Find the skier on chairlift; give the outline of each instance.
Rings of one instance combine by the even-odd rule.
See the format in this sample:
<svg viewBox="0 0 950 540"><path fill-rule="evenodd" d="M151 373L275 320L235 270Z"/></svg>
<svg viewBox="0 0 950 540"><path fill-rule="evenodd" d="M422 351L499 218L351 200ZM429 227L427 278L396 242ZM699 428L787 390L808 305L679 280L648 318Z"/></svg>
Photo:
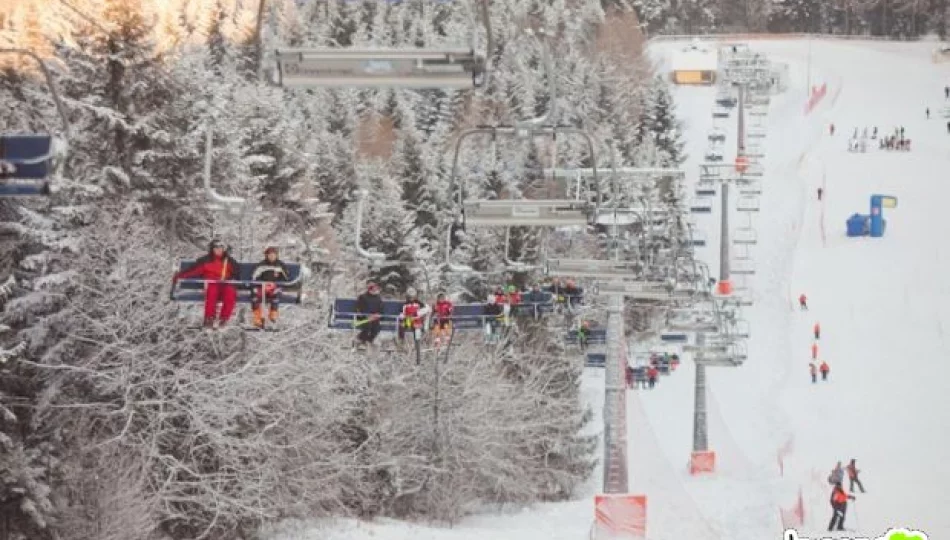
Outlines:
<svg viewBox="0 0 950 540"><path fill-rule="evenodd" d="M379 285L372 281L367 284L367 291L359 296L356 303L356 327L361 328L357 337L358 347L365 348L366 345L373 344L381 329L381 324L380 320L383 312L383 301L380 295L380 289Z"/></svg>
<svg viewBox="0 0 950 540"><path fill-rule="evenodd" d="M237 280L239 276L239 265L228 253L228 249L222 241L215 239L210 242L208 254L200 258L189 268L175 274L173 278L173 284L182 279L202 279L205 283L204 327L208 329L214 328L217 317L217 307L218 301L222 304L219 321L219 327L225 326L232 316L237 300L237 293L236 284L227 282Z"/></svg>
<svg viewBox="0 0 950 540"><path fill-rule="evenodd" d="M420 300L418 299L416 290L410 286L406 293L406 299L403 305L398 323L398 338L402 344L404 340L406 331L411 329L415 339L419 339L423 330L425 319L429 312L429 308Z"/></svg>
<svg viewBox="0 0 950 540"><path fill-rule="evenodd" d="M496 341L499 333L498 331L501 326L504 315L504 305L498 301L498 294L489 295L488 300L484 308L486 342L491 343Z"/></svg>
<svg viewBox="0 0 950 540"><path fill-rule="evenodd" d="M435 347L440 348L444 337L446 344L452 331L452 323L451 319L454 308L453 303L449 300L444 292L440 292L437 297L434 307L434 315L432 326Z"/></svg>
<svg viewBox="0 0 950 540"><path fill-rule="evenodd" d="M262 306L265 301L269 304L268 320L272 323L276 323L279 315L279 305L282 292L279 283L289 281L289 271L286 266L279 258L279 253L277 247L268 247L264 252L265 259L255 266L252 275L252 281L266 283L253 285L252 300L253 325L257 328L264 328L264 319Z"/></svg>

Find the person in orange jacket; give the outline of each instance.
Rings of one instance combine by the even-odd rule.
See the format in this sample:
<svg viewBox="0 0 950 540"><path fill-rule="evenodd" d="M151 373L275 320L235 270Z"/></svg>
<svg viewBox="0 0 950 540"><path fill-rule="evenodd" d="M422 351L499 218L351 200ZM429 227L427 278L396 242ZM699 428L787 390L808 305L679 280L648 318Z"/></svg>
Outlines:
<svg viewBox="0 0 950 540"><path fill-rule="evenodd" d="M807 311L808 309L807 302L807 298L806 296L803 292L799 297L799 301L800 309L803 310Z"/></svg>
<svg viewBox="0 0 950 540"><path fill-rule="evenodd" d="M813 360L817 359L818 353L818 344L814 342L811 346L811 355Z"/></svg>
<svg viewBox="0 0 950 540"><path fill-rule="evenodd" d="M235 284L222 282L236 280L239 276L239 265L228 253L225 244L216 238L210 242L208 254L196 260L193 266L175 274L173 278L173 284L181 279L200 279L205 281L204 328L213 328L217 315L217 305L220 300L222 305L220 316L220 326L224 326L231 319L237 300L237 289Z"/></svg>
<svg viewBox="0 0 950 540"><path fill-rule="evenodd" d="M810 362L809 365L809 370L812 382L815 383L817 382L817 368L814 362Z"/></svg>
<svg viewBox="0 0 950 540"><path fill-rule="evenodd" d="M820 335L821 329L820 325L817 321L814 325L813 329L815 341L820 339Z"/></svg>
<svg viewBox="0 0 950 540"><path fill-rule="evenodd" d="M828 531L837 530L844 530L844 522L847 509L847 500L855 500L854 495L849 495L843 488L841 483L836 483L831 494L830 501L832 507L833 513L831 520L828 527Z"/></svg>
<svg viewBox="0 0 950 540"><path fill-rule="evenodd" d="M822 361L820 366L819 369L821 373L822 379L823 381L827 381L827 378L830 371L830 368L826 361Z"/></svg>

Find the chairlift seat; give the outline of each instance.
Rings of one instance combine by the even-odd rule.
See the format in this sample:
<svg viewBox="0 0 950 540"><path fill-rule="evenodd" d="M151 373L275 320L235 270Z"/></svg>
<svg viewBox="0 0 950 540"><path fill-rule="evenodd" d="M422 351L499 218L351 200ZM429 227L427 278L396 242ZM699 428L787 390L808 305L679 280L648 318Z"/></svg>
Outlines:
<svg viewBox="0 0 950 540"><path fill-rule="evenodd" d="M484 82L485 60L468 49L435 49L413 48L388 49L348 48L284 49L275 51L274 55L277 65L273 82L281 86L302 88L317 87L360 87L469 89L481 86Z"/></svg>
<svg viewBox="0 0 950 540"><path fill-rule="evenodd" d="M281 290L280 302L287 304L299 304L302 299L302 284L304 276L301 264L291 263L285 263L289 274L287 282L276 282ZM175 300L182 302L203 302L205 298L206 281L201 279L183 279L177 281L171 297ZM252 303L254 282L252 278L254 269L258 263L238 262L238 278L234 284L237 288L237 303L248 304ZM178 271L183 271L195 265L196 260L181 260L178 265Z"/></svg>
<svg viewBox="0 0 950 540"><path fill-rule="evenodd" d="M44 134L0 135L0 196L46 196L50 194L49 177L54 171L54 140L52 136Z"/></svg>
<svg viewBox="0 0 950 540"><path fill-rule="evenodd" d="M587 345L605 345L607 340L607 330L603 328L590 329L587 340ZM575 329L566 333L564 337L566 345L575 345L579 344L579 331Z"/></svg>
<svg viewBox="0 0 950 540"><path fill-rule="evenodd" d="M591 204L581 201L567 199L565 200L469 200L463 201L464 220L467 225L484 226L533 226L550 227L587 225L595 213Z"/></svg>
<svg viewBox="0 0 950 540"><path fill-rule="evenodd" d="M712 206L691 205L689 209L691 213L698 214L707 214L712 213Z"/></svg>
<svg viewBox="0 0 950 540"><path fill-rule="evenodd" d="M660 334L660 340L665 343L687 343L689 339L689 335L686 333L675 333L665 332Z"/></svg>
<svg viewBox="0 0 950 540"><path fill-rule="evenodd" d="M547 259L544 264L544 274L553 277L587 277L605 279L621 279L633 277L638 271L640 263L636 261L622 261L587 259Z"/></svg>
<svg viewBox="0 0 950 540"><path fill-rule="evenodd" d="M712 197L717 194L717 190L714 188L696 188L695 192L697 197Z"/></svg>
<svg viewBox="0 0 950 540"><path fill-rule="evenodd" d="M606 353L587 353L585 359L585 367L600 368L604 368L606 364Z"/></svg>

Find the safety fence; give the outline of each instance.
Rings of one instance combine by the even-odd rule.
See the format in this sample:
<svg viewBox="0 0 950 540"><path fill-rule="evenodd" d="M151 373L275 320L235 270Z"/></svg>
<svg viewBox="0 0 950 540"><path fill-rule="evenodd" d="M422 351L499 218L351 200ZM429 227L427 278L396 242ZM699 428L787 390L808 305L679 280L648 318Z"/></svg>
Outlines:
<svg viewBox="0 0 950 540"><path fill-rule="evenodd" d="M806 103L804 114L807 115L812 112L817 105L822 101L827 94L827 83L824 83L820 86L810 88L812 89L808 100Z"/></svg>
<svg viewBox="0 0 950 540"><path fill-rule="evenodd" d="M779 506L780 519L782 523L783 529L794 528L799 528L803 526L805 521L805 508L802 487L799 485L797 496L790 506L786 507ZM794 438L790 437L776 452L779 471L779 475L784 477L785 465L786 460L792 453L794 449Z"/></svg>

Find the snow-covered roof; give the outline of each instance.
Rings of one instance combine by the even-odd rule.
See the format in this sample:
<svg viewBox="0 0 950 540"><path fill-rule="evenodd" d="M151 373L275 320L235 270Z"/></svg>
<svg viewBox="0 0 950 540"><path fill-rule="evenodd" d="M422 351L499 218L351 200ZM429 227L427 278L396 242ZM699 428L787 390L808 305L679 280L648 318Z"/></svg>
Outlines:
<svg viewBox="0 0 950 540"><path fill-rule="evenodd" d="M711 48L702 44L695 43L683 49L674 51L672 55L671 66L672 71L716 71L718 64L718 52Z"/></svg>

